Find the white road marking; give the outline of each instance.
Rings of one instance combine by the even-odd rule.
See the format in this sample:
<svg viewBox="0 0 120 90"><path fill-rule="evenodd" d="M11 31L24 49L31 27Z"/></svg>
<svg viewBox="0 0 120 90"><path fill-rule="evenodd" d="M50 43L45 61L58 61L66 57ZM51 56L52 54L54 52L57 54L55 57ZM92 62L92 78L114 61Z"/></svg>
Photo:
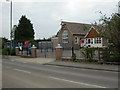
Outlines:
<svg viewBox="0 0 120 90"><path fill-rule="evenodd" d="M14 69L14 70L26 73L31 74L31 72L19 69Z"/></svg>
<svg viewBox="0 0 120 90"><path fill-rule="evenodd" d="M58 80L61 80L73 83L85 85L94 87L99 88L108 88L106 87L95 85L84 83L73 81L69 81L71 80L64 79L53 77L48 77L50 78Z"/></svg>

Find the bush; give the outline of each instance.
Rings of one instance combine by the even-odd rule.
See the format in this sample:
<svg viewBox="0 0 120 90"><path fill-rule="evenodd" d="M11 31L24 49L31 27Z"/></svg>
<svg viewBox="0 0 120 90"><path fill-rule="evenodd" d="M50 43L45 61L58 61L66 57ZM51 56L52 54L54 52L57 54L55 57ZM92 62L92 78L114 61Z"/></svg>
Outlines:
<svg viewBox="0 0 120 90"><path fill-rule="evenodd" d="M100 50L102 51L101 55L102 55L101 59L105 62L107 62L109 58L110 54L110 52L109 48L104 48Z"/></svg>
<svg viewBox="0 0 120 90"><path fill-rule="evenodd" d="M10 53L10 48L3 48L2 51L2 55L9 55Z"/></svg>
<svg viewBox="0 0 120 90"><path fill-rule="evenodd" d="M10 50L10 48L3 48L2 51L2 55L15 55L15 49Z"/></svg>
<svg viewBox="0 0 120 90"><path fill-rule="evenodd" d="M12 49L10 53L12 55L16 55L15 50L16 49Z"/></svg>
<svg viewBox="0 0 120 90"><path fill-rule="evenodd" d="M93 61L93 57L95 52L95 48L85 48L83 52L82 53L89 62L92 62Z"/></svg>
<svg viewBox="0 0 120 90"><path fill-rule="evenodd" d="M110 56L108 61L111 62L120 62L120 55L112 55Z"/></svg>

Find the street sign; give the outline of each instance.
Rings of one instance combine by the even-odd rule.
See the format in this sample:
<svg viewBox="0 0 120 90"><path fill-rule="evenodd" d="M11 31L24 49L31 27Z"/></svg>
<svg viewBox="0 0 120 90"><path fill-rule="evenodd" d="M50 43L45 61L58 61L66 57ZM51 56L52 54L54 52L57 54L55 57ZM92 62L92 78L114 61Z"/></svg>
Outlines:
<svg viewBox="0 0 120 90"><path fill-rule="evenodd" d="M26 46L30 45L29 44L29 41L25 41L24 44Z"/></svg>

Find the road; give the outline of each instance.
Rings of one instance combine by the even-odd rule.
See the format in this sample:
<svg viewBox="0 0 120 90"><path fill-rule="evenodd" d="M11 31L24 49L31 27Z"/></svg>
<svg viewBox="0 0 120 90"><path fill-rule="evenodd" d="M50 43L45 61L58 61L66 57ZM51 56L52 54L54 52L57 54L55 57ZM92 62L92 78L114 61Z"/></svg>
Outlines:
<svg viewBox="0 0 120 90"><path fill-rule="evenodd" d="M0 89L2 89L2 56L0 54Z"/></svg>
<svg viewBox="0 0 120 90"><path fill-rule="evenodd" d="M76 68L64 67L48 65L44 65L35 63L30 63L20 62L12 60L7 59L3 59L2 64L2 87L5 88L118 88L118 72L104 71L95 70L85 69Z"/></svg>

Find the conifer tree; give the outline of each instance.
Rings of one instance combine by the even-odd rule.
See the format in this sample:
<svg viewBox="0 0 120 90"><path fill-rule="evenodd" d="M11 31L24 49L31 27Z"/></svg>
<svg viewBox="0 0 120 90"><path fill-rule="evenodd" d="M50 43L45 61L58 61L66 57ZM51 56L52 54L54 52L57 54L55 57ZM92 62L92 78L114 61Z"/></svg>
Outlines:
<svg viewBox="0 0 120 90"><path fill-rule="evenodd" d="M33 40L34 38L34 34L33 23L32 25L30 20L25 17L27 16L22 16L19 21L17 28L16 26L15 35L15 40L18 41L22 41Z"/></svg>

